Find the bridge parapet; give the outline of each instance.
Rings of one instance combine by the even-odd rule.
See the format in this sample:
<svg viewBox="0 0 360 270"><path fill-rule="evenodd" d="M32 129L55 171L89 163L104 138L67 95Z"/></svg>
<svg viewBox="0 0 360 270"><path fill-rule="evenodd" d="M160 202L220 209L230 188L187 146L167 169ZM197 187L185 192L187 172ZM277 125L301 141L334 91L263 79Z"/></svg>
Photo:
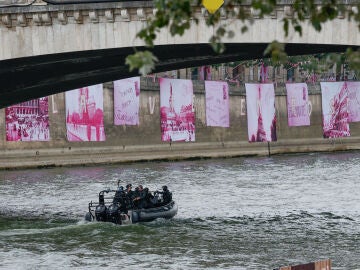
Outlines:
<svg viewBox="0 0 360 270"><path fill-rule="evenodd" d="M129 1L125 2L111 2L55 5L43 4L39 2L26 6L0 7L0 38L4 45L0 50L0 60L39 55L79 51L143 46L144 42L135 36L146 24L146 20L156 12L152 1ZM337 19L326 23L320 33L316 32L309 23L304 24L302 38L296 33L290 32L288 37L284 39L282 18L294 16L291 6L292 1L279 1L275 13L260 19L258 13L248 5L244 5L255 20L246 33L241 33L241 28L249 23L234 19L222 11L222 21L228 25L228 29L235 33L234 38L224 38L223 41L227 43L268 43L274 40L286 43L321 44L349 45L358 46L360 42L360 34L356 22L347 20L345 14L339 15ZM216 30L206 25L205 19L208 14L205 8L196 7L195 16L199 19L199 23L191 22L191 28L181 37L177 36L173 37L164 29L158 34L155 45L180 44L207 44ZM344 1L349 10L353 9L355 1ZM238 12L239 7L234 6L234 14Z"/></svg>
<svg viewBox="0 0 360 270"><path fill-rule="evenodd" d="M144 21L156 12L152 1L146 1L98 2L90 3L86 1L83 3L71 4L71 0L51 0L57 5L53 5L41 0L0 0L0 13L2 25L6 27L40 25L50 25L57 22L61 24L90 22L91 23L123 21ZM276 10L270 15L264 18L259 18L259 12L250 6L250 2L242 4L247 10L253 19L265 19L269 18L273 19L282 18L292 18L294 13L292 8L293 0L278 1ZM343 4L347 6L346 10L356 10L357 0L343 0ZM209 15L205 8L196 7L196 17L200 19ZM231 17L222 9L220 9L223 21ZM233 11L233 15L237 14L239 10L239 6L234 6ZM339 14L338 19L345 19L347 14ZM88 18L88 20L83 19Z"/></svg>
<svg viewBox="0 0 360 270"><path fill-rule="evenodd" d="M118 22L145 21L155 10L150 7L128 7L120 3L88 4L66 5L56 6L38 3L38 5L33 5L25 7L7 8L0 9L1 21L0 26L5 26L8 28L19 26L26 27L59 24L64 25L73 23L77 24L90 23L111 23Z"/></svg>

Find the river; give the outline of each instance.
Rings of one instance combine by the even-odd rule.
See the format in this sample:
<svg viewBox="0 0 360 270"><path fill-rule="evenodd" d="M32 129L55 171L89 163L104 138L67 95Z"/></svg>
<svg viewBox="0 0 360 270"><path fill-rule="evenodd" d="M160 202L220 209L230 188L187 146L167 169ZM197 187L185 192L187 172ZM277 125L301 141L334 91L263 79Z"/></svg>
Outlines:
<svg viewBox="0 0 360 270"><path fill-rule="evenodd" d="M170 162L150 162L130 164L6 171L0 171L0 269L218 269L273 269L280 266L301 264L328 258L332 259L332 269L354 270L360 268L360 151L355 152L298 154L267 157L251 157ZM160 189L162 185L168 185L179 208L178 214L171 220L158 220L148 223L120 226L109 223L85 222L83 218L90 200L97 201L98 192L107 187L115 188L119 179L124 183L142 184L152 190Z"/></svg>

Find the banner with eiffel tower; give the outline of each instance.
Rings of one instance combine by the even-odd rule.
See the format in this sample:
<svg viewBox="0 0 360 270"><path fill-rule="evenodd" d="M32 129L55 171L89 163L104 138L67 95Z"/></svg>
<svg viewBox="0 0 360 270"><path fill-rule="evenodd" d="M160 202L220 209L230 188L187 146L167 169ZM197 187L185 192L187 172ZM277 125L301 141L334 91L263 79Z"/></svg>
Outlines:
<svg viewBox="0 0 360 270"><path fill-rule="evenodd" d="M274 84L264 84L256 83L254 84L245 84L246 92L247 108L248 130L248 136L249 142L269 142L277 140L276 129L275 97Z"/></svg>
<svg viewBox="0 0 360 270"><path fill-rule="evenodd" d="M105 141L105 135L103 115L103 87L102 83L97 85L89 86L65 92L66 118L67 137L68 141Z"/></svg>
<svg viewBox="0 0 360 270"><path fill-rule="evenodd" d="M175 79L160 78L160 110L161 132L162 141L195 141L195 115L193 107L193 85L191 80Z"/></svg>

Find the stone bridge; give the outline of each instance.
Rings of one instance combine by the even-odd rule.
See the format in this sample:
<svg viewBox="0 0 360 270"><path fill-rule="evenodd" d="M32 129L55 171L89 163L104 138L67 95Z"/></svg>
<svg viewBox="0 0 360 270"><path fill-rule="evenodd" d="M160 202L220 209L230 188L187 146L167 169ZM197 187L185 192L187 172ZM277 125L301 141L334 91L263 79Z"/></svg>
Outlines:
<svg viewBox="0 0 360 270"><path fill-rule="evenodd" d="M87 3L80 1L59 0L53 4L37 1L30 5L17 5L11 0L0 0L0 38L1 42L0 53L0 108L22 101L65 91L84 86L128 77L136 74L129 72L124 60L127 55L143 48L144 43L135 36L146 24L146 20L156 12L151 1L101 2ZM286 39L282 30L282 17L292 18L293 14L290 1L278 1L276 12L265 18L258 18L258 14L248 6L249 10L255 21L243 35L240 29L245 24L223 14L221 22L229 24L228 28L234 29L235 35L232 39L224 39L226 50L223 55L216 55L208 45L210 37L216 29L208 28L205 23L206 12L205 8L197 7L195 16L199 19L199 23L191 22L191 29L182 36L173 37L165 30L160 32L155 43L154 52L160 60L156 67L157 72L195 66L263 57L263 52L269 42L276 40L286 43L286 49L289 55L293 55L326 52L341 52L350 46L358 49L360 42L360 33L356 23L348 20L344 14L325 24L319 34L308 24L304 24L302 37L292 31ZM344 1L349 10L355 8L355 1Z"/></svg>

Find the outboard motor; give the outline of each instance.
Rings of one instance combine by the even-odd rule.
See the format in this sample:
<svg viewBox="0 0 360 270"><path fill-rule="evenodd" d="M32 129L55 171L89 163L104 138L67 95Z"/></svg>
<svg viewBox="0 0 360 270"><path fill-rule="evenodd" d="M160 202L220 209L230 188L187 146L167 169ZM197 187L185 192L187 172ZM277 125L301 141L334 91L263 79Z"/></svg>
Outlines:
<svg viewBox="0 0 360 270"><path fill-rule="evenodd" d="M95 211L95 216L97 221L107 221L107 209L105 205L104 197L104 193L102 192L100 192L99 195L99 205L96 206Z"/></svg>
<svg viewBox="0 0 360 270"><path fill-rule="evenodd" d="M99 204L103 204L104 206L105 203L104 194L105 193L101 192L99 194Z"/></svg>
<svg viewBox="0 0 360 270"><path fill-rule="evenodd" d="M96 206L95 211L95 216L97 221L107 221L107 210L105 205L104 204L100 204Z"/></svg>
<svg viewBox="0 0 360 270"><path fill-rule="evenodd" d="M91 222L93 220L93 216L92 216L91 212L87 212L85 216L85 220L89 222Z"/></svg>
<svg viewBox="0 0 360 270"><path fill-rule="evenodd" d="M108 208L108 221L112 222L116 224L121 224L121 219L119 206L117 204L113 203Z"/></svg>

